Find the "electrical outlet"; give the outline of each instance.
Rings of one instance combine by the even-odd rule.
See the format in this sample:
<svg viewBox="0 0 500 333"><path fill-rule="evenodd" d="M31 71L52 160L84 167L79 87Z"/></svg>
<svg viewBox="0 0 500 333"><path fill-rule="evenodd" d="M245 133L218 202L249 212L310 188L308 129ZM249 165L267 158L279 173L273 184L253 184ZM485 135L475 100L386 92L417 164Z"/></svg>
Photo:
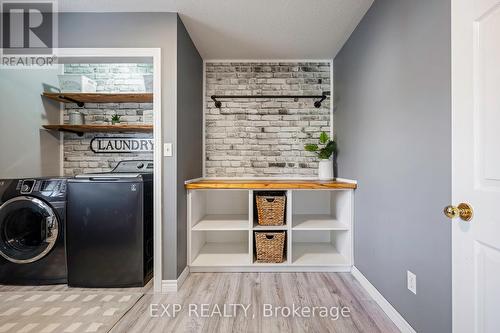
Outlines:
<svg viewBox="0 0 500 333"><path fill-rule="evenodd" d="M416 275L410 271L407 271L407 288L412 292L415 294L417 293L416 290Z"/></svg>

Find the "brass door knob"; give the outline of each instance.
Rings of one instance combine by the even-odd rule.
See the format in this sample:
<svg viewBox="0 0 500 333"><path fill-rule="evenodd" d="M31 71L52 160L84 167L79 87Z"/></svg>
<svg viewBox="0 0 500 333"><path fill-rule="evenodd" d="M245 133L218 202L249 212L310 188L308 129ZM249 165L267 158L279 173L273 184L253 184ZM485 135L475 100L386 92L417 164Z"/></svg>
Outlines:
<svg viewBox="0 0 500 333"><path fill-rule="evenodd" d="M460 203L457 207L450 205L444 208L444 213L448 218L453 219L457 217L459 217L464 221L469 221L472 219L473 215L473 207L466 203Z"/></svg>

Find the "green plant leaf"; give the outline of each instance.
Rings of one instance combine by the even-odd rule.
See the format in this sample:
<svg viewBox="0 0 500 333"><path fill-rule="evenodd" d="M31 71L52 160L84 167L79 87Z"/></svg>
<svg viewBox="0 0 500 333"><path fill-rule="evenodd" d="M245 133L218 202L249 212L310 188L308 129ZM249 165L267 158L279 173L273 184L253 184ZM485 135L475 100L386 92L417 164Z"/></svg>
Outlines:
<svg viewBox="0 0 500 333"><path fill-rule="evenodd" d="M320 135L319 140L321 144L326 144L328 141L329 140L329 136L326 132L322 132Z"/></svg>
<svg viewBox="0 0 500 333"><path fill-rule="evenodd" d="M330 159L333 154L337 154L337 145L335 141L330 139L329 135L325 132L321 132L319 139L319 144L306 144L304 147L306 151L313 152L317 155L319 159Z"/></svg>
<svg viewBox="0 0 500 333"><path fill-rule="evenodd" d="M335 141L331 140L330 140L325 148L327 148L330 152L331 150L332 154L336 154L337 152L337 145Z"/></svg>
<svg viewBox="0 0 500 333"><path fill-rule="evenodd" d="M306 144L304 147L306 151L313 152L319 151L318 150L319 148L317 144Z"/></svg>
<svg viewBox="0 0 500 333"><path fill-rule="evenodd" d="M331 153L330 153L324 148L319 151L318 156L321 159L329 159L329 158L331 155Z"/></svg>
<svg viewBox="0 0 500 333"><path fill-rule="evenodd" d="M321 159L329 159L336 151L336 145L335 141L329 141L324 148L320 149L318 156Z"/></svg>

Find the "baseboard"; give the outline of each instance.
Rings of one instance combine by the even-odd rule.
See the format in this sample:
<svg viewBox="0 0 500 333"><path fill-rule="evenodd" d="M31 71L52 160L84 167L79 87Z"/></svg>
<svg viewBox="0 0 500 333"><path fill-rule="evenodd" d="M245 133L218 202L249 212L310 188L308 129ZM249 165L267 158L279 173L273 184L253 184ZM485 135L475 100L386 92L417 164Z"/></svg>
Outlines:
<svg viewBox="0 0 500 333"><path fill-rule="evenodd" d="M189 267L186 267L180 275L177 280L162 280L162 285L161 292L165 293L170 292L177 292L181 287L185 281L189 274Z"/></svg>
<svg viewBox="0 0 500 333"><path fill-rule="evenodd" d="M358 281L361 285L376 302L399 329L402 333L417 333L411 326L401 315L383 296L369 281L354 265L352 268L352 274Z"/></svg>
<svg viewBox="0 0 500 333"><path fill-rule="evenodd" d="M199 272L204 273L209 272L226 273L249 272L261 272L265 273L272 272L342 272L351 272L351 266L346 265L344 266L294 266L290 265L286 266L279 266L284 264L271 265L258 265L243 266L190 266L190 272L197 273Z"/></svg>

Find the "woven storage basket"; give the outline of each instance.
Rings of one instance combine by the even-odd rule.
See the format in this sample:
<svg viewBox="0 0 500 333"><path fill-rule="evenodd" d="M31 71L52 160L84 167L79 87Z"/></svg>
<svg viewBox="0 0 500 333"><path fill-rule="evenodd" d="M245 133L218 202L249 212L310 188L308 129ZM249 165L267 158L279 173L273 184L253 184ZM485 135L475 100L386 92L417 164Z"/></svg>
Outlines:
<svg viewBox="0 0 500 333"><path fill-rule="evenodd" d="M284 255L285 231L281 232L255 232L256 254L257 262L262 263L282 263Z"/></svg>
<svg viewBox="0 0 500 333"><path fill-rule="evenodd" d="M285 209L285 205L286 199L285 195L257 195L256 200L258 216L258 225L275 226L284 225Z"/></svg>

